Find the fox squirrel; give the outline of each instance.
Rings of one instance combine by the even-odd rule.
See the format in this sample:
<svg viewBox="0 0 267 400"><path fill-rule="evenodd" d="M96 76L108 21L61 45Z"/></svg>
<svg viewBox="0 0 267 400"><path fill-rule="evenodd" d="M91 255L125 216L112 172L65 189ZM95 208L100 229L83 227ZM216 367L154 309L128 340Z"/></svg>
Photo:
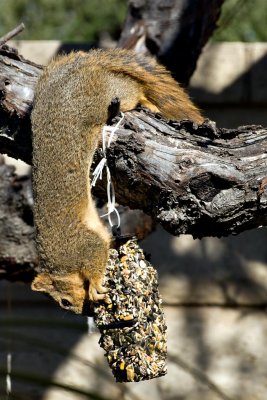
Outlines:
<svg viewBox="0 0 267 400"><path fill-rule="evenodd" d="M198 123L203 122L203 117L184 91L174 80L166 69L151 58L139 56L129 50L116 49L112 50L93 50L89 52L74 52L70 54L56 57L44 70L37 84L31 118L33 135L33 177L34 217L36 229L36 243L40 260L39 272L32 284L32 290L45 292L55 299L62 307L77 313L83 313L86 302L104 299L106 290L102 282L107 262L110 243L109 233L98 216L90 191L89 173L92 160L100 135L101 130L109 118L109 108L115 98L119 98L121 111L132 110L139 104L170 119L190 119Z"/></svg>

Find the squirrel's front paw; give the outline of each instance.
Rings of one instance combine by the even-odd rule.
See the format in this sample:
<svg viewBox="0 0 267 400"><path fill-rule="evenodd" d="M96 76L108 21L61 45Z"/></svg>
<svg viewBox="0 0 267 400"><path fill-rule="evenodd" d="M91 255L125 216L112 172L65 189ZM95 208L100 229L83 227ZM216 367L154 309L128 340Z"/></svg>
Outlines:
<svg viewBox="0 0 267 400"><path fill-rule="evenodd" d="M96 302L96 301L103 300L106 298L106 294L108 291L108 289L103 286L101 281L100 279L98 280L94 280L89 282L89 300Z"/></svg>

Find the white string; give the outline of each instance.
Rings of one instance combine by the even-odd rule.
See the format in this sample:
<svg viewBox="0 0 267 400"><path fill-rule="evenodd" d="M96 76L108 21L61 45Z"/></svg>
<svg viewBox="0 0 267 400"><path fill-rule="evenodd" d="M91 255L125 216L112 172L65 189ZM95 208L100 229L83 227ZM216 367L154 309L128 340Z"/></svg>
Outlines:
<svg viewBox="0 0 267 400"><path fill-rule="evenodd" d="M7 366L6 383L6 399L8 400L11 393L11 379L12 361L12 356L10 352L8 352L7 357Z"/></svg>
<svg viewBox="0 0 267 400"><path fill-rule="evenodd" d="M106 214L100 216L103 217L108 216L108 220L111 227L115 226L120 227L120 216L118 211L115 205L115 193L114 188L111 177L110 170L107 164L106 149L109 148L111 143L113 139L114 134L118 128L121 124L124 118L124 115L121 111L121 118L114 127L105 126L102 130L102 145L103 157L96 167L93 173L93 177L91 185L95 186L97 180L102 178L104 166L106 170L107 180L107 206L108 210ZM114 213L117 219L117 224L113 223L111 216ZM109 133L109 138L107 142L107 133Z"/></svg>
<svg viewBox="0 0 267 400"><path fill-rule="evenodd" d="M11 344L11 339L8 339L8 345L6 361L6 371L7 369L6 376L6 400L8 400L10 397L12 389L11 377L12 363L12 355L10 350ZM11 286L9 282L7 289L7 309L9 317L10 317L11 313Z"/></svg>
<svg viewBox="0 0 267 400"><path fill-rule="evenodd" d="M105 157L103 158L102 158L98 165L96 167L93 173L93 179L91 183L92 186L95 186L96 182L98 179L102 180L102 175L104 166L105 166L107 161Z"/></svg>

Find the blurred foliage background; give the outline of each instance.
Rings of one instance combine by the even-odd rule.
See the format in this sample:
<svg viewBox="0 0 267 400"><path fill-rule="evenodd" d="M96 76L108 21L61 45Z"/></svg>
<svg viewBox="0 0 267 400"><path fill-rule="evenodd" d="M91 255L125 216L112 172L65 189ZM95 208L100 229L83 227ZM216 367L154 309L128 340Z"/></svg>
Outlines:
<svg viewBox="0 0 267 400"><path fill-rule="evenodd" d="M44 40L56 39L71 42L87 42L96 40L101 32L109 32L115 39L119 34L125 17L127 6L127 0L22 0L0 0L0 36L7 32L17 25L21 22L25 22L26 28L22 34L20 34L19 39Z"/></svg>
<svg viewBox="0 0 267 400"><path fill-rule="evenodd" d="M226 0L224 3L221 17L219 21L219 26L213 37L213 40L220 41L241 41L246 42L267 41L267 31L266 27L267 15L267 0Z"/></svg>
<svg viewBox="0 0 267 400"><path fill-rule="evenodd" d="M69 42L91 42L97 40L101 32L108 32L114 39L118 38L124 19L127 7L127 0L121 0L10 0L0 0L0 36L3 35L21 22L25 23L26 27L25 31L18 37L21 39L44 40L57 39ZM267 5L266 0L225 0L222 13L219 24L219 28L213 36L213 40L218 41L244 41L248 42L259 41L267 41L267 31L266 27L267 15Z"/></svg>

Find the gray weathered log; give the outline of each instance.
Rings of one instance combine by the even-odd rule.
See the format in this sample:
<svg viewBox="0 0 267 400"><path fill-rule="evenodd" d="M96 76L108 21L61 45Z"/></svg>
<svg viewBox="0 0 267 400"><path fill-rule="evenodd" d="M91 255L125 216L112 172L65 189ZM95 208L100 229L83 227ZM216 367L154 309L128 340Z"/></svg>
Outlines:
<svg viewBox="0 0 267 400"><path fill-rule="evenodd" d="M120 47L132 48L139 52L150 53L154 55L169 69L176 80L182 84L187 85L191 76L195 69L198 58L204 46L212 34L216 26L224 0L130 0L126 19L119 43Z"/></svg>
<svg viewBox="0 0 267 400"><path fill-rule="evenodd" d="M240 127L232 130L218 129L209 120L199 127L190 121L176 122L163 120L159 115L155 116L144 110L127 113L122 127L118 130L108 154L108 160L115 187L116 197L119 203L142 209L163 225L172 234L189 233L196 237L236 234L244 230L267 224L267 129L257 126ZM35 84L41 71L42 67L26 61L15 53L6 48L0 52L0 152L31 163L31 145L30 114ZM31 212L31 199L29 193L29 180L19 181L14 177L11 169L1 164L1 227L0 272L1 276L16 279L23 270L31 269L37 262L33 241L33 230ZM105 198L105 182L100 182L94 191L99 197ZM95 163L101 159L101 152L97 151ZM30 279L26 272L22 279Z"/></svg>
<svg viewBox="0 0 267 400"><path fill-rule="evenodd" d="M31 163L31 128L29 115L30 115L34 93L36 83L43 67L26 60L13 49L5 45L0 50L0 153L6 153L12 157L21 159L28 163Z"/></svg>
<svg viewBox="0 0 267 400"><path fill-rule="evenodd" d="M267 224L267 129L260 126L246 126L230 130L216 128L215 124L208 120L200 127L189 121L168 123L159 117L154 119L148 111L134 111L126 115L123 129L119 130L107 156L114 181L117 201L135 208L141 208L158 222L169 232L175 235L187 233L199 238L206 236L225 236ZM103 192L103 186L98 186L97 194L101 196Z"/></svg>
<svg viewBox="0 0 267 400"><path fill-rule="evenodd" d="M114 182L118 201L133 208L141 208L164 226L172 234L190 233L196 237L201 237L209 235L219 236L240 232L247 229L266 224L266 200L263 181L267 175L266 151L267 147L267 131L261 127L252 126L229 130L217 129L214 124L208 122L199 127L191 122L167 122L143 111L127 113L123 128L119 130L108 154L110 167ZM4 85L0 107L1 118L0 133L0 151L30 163L31 159L31 139L29 117L34 89L41 67L18 59L0 55L0 73L1 81ZM99 184L94 192L103 197L105 184ZM101 156L99 151L96 158Z"/></svg>

